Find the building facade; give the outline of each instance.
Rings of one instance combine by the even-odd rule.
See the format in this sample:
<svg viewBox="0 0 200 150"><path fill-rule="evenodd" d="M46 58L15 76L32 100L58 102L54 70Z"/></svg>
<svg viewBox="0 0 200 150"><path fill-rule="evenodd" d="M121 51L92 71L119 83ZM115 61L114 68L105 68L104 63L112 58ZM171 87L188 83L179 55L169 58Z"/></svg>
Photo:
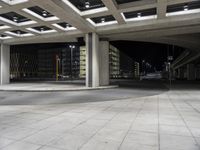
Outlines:
<svg viewBox="0 0 200 150"><path fill-rule="evenodd" d="M75 44L75 48L70 48L69 44L64 44L66 45L50 46L46 45L37 47L38 46L33 46L33 49L27 49L27 47L20 47L19 49L15 47L15 49L11 49L11 79L15 80L26 79L54 80L84 79L86 76L86 46L79 46ZM109 45L109 70L110 78L133 78L139 76L139 63L135 63L130 57L125 54L121 52L117 48L112 45Z"/></svg>
<svg viewBox="0 0 200 150"><path fill-rule="evenodd" d="M11 47L11 64L10 62L11 69L10 73L11 79L15 80L26 79L52 80L53 80L58 76L59 80L71 79L72 78L74 79L79 78L80 70L80 53L79 46L77 45L72 49L67 45L56 46L56 48L45 45L46 46L38 47L36 46L31 49L27 49L27 47L26 46L22 47L13 49Z"/></svg>
<svg viewBox="0 0 200 150"><path fill-rule="evenodd" d="M38 54L37 56L38 51L33 51L28 49L26 50L22 50L14 49L11 51L10 58L10 78L13 79L30 78L34 78L38 77Z"/></svg>
<svg viewBox="0 0 200 150"><path fill-rule="evenodd" d="M140 64L138 62L134 62L134 78L139 78L140 76Z"/></svg>
<svg viewBox="0 0 200 150"><path fill-rule="evenodd" d="M80 72L79 77L81 78L85 78L86 76L86 47L85 46L81 46L80 49Z"/></svg>
<svg viewBox="0 0 200 150"><path fill-rule="evenodd" d="M120 76L120 53L119 49L118 49L112 45L110 45L109 48L109 64L110 78L119 78Z"/></svg>

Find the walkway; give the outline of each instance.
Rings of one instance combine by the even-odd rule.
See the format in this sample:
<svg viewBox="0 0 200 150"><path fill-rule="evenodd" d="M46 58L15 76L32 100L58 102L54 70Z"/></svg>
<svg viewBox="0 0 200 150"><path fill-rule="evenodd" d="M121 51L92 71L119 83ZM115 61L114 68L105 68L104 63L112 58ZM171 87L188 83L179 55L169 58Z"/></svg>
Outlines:
<svg viewBox="0 0 200 150"><path fill-rule="evenodd" d="M189 90L179 90L156 92L145 96L146 90L139 89L144 95L132 96L127 91L127 97L122 91L123 98L108 100L101 93L102 101L98 100L72 103L46 104L38 103L35 105L34 100L41 96L34 92L31 98L30 94L22 93L15 94L16 101L20 101L20 94L24 95L23 98L27 97L29 104L16 103L16 105L9 101L7 105L5 102L6 97L2 98L8 93L1 93L0 118L0 150L87 150L200 150L200 93L198 89ZM74 96L74 99L79 99L82 94ZM11 92L10 99L15 95ZM62 93L63 100L66 95ZM59 101L59 98L53 97L54 99ZM133 93L138 90L132 89ZM96 94L97 91L90 91ZM45 94L42 98L45 99ZM33 104L29 99L32 99Z"/></svg>

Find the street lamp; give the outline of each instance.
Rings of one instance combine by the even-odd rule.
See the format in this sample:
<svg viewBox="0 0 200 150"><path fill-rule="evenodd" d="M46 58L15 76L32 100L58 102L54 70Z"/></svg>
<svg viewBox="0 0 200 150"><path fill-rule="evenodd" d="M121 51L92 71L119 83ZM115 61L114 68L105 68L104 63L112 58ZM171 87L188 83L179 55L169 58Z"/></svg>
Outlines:
<svg viewBox="0 0 200 150"><path fill-rule="evenodd" d="M72 68L73 70L73 49L75 49L75 45L69 45L69 47L71 50L71 81L73 77L72 75L73 73Z"/></svg>
<svg viewBox="0 0 200 150"><path fill-rule="evenodd" d="M168 56L168 60L169 72L169 76L170 88L171 90L172 81L171 68L171 63L173 60L173 56Z"/></svg>
<svg viewBox="0 0 200 150"><path fill-rule="evenodd" d="M60 59L58 55L56 55L56 81L60 80L59 79L59 69L60 63Z"/></svg>

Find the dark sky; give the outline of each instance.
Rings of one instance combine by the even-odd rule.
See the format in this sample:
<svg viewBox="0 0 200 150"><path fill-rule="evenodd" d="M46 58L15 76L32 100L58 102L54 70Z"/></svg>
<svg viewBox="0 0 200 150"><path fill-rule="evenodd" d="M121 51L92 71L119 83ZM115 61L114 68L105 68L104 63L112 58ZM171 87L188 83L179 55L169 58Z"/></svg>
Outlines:
<svg viewBox="0 0 200 150"><path fill-rule="evenodd" d="M138 42L128 41L116 41L110 43L119 49L119 50L123 52L129 56L133 58L133 60L140 62L143 60L147 61L148 62L158 70L160 70L162 69L162 65L167 61L167 56L170 55L174 56L174 58L178 58L177 57L184 49L174 46L174 49L172 45L159 44L155 43Z"/></svg>

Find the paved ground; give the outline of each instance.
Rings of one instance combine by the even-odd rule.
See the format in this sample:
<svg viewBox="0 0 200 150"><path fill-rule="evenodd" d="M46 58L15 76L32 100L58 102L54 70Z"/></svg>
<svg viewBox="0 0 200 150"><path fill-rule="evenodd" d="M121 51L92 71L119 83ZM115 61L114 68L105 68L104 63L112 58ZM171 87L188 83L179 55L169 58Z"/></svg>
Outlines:
<svg viewBox="0 0 200 150"><path fill-rule="evenodd" d="M180 89L169 91L159 82L155 82L135 83L136 87L141 87L138 89L131 86L129 81L129 86L116 89L97 91L70 92L46 93L30 93L0 92L0 150L90 150L200 150L200 93L198 88L190 90ZM141 88L143 86L146 88Z"/></svg>
<svg viewBox="0 0 200 150"><path fill-rule="evenodd" d="M33 92L39 92L44 91L42 92L53 91L68 91L87 90L102 89L106 89L116 87L118 87L114 85L112 86L103 86L94 88L90 88L85 86L84 81L76 82L71 81L69 82L63 81L55 82L57 81L41 82L36 81L34 82L11 82L11 84L3 85L0 86L0 91L14 91L14 92L18 91L22 92L26 91Z"/></svg>

